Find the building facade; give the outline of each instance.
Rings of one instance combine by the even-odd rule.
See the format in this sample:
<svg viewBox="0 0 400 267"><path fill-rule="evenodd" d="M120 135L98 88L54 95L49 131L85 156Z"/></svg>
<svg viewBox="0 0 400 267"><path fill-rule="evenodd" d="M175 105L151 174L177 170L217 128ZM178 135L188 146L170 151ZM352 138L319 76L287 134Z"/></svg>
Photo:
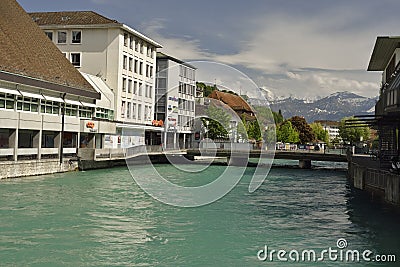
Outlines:
<svg viewBox="0 0 400 267"><path fill-rule="evenodd" d="M196 87L195 74L196 68L180 60L162 53L157 53L156 93L155 116L155 121L161 122L164 127L164 133L162 139L163 144L165 148L187 148L192 144L193 134L193 125L195 117L195 93Z"/></svg>
<svg viewBox="0 0 400 267"><path fill-rule="evenodd" d="M100 95L82 76L49 40L15 0L4 0L0 8L1 18L0 23L1 34L0 53L0 160L8 160L58 158L62 159L64 155L76 155L78 148L82 145L81 138L82 129L86 127L86 120L92 119L95 113L95 100L100 99ZM89 132L85 136L86 145L95 147L95 132ZM100 122L102 128L106 133L113 132L107 122ZM102 134L99 129L96 134Z"/></svg>
<svg viewBox="0 0 400 267"><path fill-rule="evenodd" d="M390 168L392 162L394 158L398 160L400 153L400 135L398 134L400 127L400 63L400 37L392 37L385 36L381 37L377 37L368 67L368 71L382 71L382 81L380 90L379 99L375 107L375 118L364 120L372 124L378 129L379 141L379 157L381 168Z"/></svg>
<svg viewBox="0 0 400 267"><path fill-rule="evenodd" d="M113 118L116 122L117 132L116 136L109 138L116 138L115 147L124 148L137 145L152 144L157 136L161 135L162 128L151 126L154 115L156 49L162 47L158 43L129 27L115 20L110 19L91 11L79 11L77 12L49 12L29 13L32 18L72 64L82 72L101 78L114 93L114 105ZM104 109L96 109L97 116L104 115Z"/></svg>
<svg viewBox="0 0 400 267"><path fill-rule="evenodd" d="M316 120L315 123L318 123L322 125L323 129L327 131L329 136L329 141L338 140L339 140L339 127L340 123L336 121L322 120Z"/></svg>

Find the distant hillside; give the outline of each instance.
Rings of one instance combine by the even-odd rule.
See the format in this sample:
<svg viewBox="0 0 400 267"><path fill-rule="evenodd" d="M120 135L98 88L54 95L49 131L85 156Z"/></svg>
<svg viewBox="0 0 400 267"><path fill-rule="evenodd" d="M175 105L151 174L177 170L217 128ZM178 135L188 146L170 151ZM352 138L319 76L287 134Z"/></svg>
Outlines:
<svg viewBox="0 0 400 267"><path fill-rule="evenodd" d="M344 117L356 115L369 115L374 114L374 107L379 97L371 98L363 97L350 92L338 92L314 101L298 99L292 97L281 99L268 99L272 110L276 111L281 110L284 117L287 118L297 115L306 117L305 118L308 122L312 122L315 120L333 120L337 121ZM252 106L265 105L265 101L261 101L260 99L248 99Z"/></svg>

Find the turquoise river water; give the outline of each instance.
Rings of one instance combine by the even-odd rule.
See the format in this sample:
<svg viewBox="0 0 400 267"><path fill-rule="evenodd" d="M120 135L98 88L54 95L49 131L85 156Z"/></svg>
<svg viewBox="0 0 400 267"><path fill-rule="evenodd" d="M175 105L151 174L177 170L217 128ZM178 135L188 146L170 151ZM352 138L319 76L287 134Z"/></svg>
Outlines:
<svg viewBox="0 0 400 267"><path fill-rule="evenodd" d="M396 263L368 262L362 260L357 263L325 258L318 262L301 260L301 251L314 249L318 253L327 248L338 249L336 241L343 237L347 242L347 249L363 251L370 250L374 254L400 256L400 241L399 212L376 202L372 202L370 197L349 187L344 171L331 169L329 164L322 168L307 170L284 168L273 168L264 184L252 194L248 193L248 186L254 169L249 167L239 184L226 196L214 203L199 208L177 208L160 203L150 197L138 187L126 168L119 168L59 174L0 181L0 266L400 266ZM174 182L189 185L205 184L221 173L225 166L211 166L203 172L189 175L179 171L170 165L157 165L156 168ZM287 251L296 250L300 252L300 261L289 260L285 262L276 258L260 261L256 254L266 246L271 250L283 250ZM150 167L140 166L141 170Z"/></svg>

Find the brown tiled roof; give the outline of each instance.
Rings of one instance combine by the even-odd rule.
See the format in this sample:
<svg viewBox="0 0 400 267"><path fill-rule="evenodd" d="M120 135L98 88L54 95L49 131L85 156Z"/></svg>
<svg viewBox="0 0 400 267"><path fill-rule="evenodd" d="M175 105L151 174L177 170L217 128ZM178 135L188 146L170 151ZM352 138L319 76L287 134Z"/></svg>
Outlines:
<svg viewBox="0 0 400 267"><path fill-rule="evenodd" d="M249 105L242 97L232 94L215 90L207 97L216 99L221 101L231 107L233 110L252 113L253 112L250 106Z"/></svg>
<svg viewBox="0 0 400 267"><path fill-rule="evenodd" d="M91 11L62 11L60 12L34 12L29 14L32 18L39 26L46 25L89 25L110 24L120 24L118 21L107 18L95 12Z"/></svg>
<svg viewBox="0 0 400 267"><path fill-rule="evenodd" d="M20 76L27 80L26 78L42 81L41 85L54 84L58 86L49 86L57 90L64 90L68 91L68 89L75 94L99 98L98 94L92 87L58 49L37 25L32 20L32 19L15 0L1 0L0 11L0 72L5 73L10 73L16 76Z"/></svg>

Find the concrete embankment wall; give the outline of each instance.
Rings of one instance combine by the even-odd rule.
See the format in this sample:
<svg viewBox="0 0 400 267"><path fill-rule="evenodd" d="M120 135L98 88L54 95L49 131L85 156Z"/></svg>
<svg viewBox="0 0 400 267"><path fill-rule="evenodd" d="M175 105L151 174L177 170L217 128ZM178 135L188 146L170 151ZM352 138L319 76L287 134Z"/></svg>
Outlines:
<svg viewBox="0 0 400 267"><path fill-rule="evenodd" d="M380 196L387 202L396 205L400 205L400 175L392 173L388 171L377 169L372 169L353 162L349 162L348 171L348 175L354 186L354 187L371 193Z"/></svg>
<svg viewBox="0 0 400 267"><path fill-rule="evenodd" d="M78 163L73 161L65 160L61 165L58 159L47 159L45 160L31 160L21 161L13 162L15 161L0 162L0 179L10 178L39 175L63 172L73 171L78 169Z"/></svg>
<svg viewBox="0 0 400 267"><path fill-rule="evenodd" d="M79 163L79 169L82 170L88 170L97 169L110 168L120 166L126 166L127 164L132 165L158 164L159 163L167 163L169 162L166 155L162 154L157 154L159 155L148 155L138 156L130 159L124 160L126 159L110 160L81 160Z"/></svg>

